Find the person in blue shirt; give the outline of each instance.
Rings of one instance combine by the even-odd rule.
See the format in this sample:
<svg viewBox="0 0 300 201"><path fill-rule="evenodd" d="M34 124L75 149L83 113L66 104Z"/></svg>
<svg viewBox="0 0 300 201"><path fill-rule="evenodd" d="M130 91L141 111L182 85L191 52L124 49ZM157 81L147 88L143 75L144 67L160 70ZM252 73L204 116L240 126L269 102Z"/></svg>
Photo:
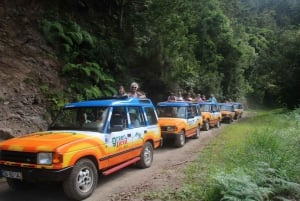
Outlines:
<svg viewBox="0 0 300 201"><path fill-rule="evenodd" d="M210 97L208 100L210 102L217 102L217 101L214 95L212 93Z"/></svg>

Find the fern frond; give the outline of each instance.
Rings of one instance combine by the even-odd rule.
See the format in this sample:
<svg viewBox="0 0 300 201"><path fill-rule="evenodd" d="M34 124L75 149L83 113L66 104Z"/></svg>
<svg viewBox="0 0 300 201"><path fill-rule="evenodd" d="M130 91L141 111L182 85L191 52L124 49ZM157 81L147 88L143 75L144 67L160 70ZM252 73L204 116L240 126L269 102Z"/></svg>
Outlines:
<svg viewBox="0 0 300 201"><path fill-rule="evenodd" d="M66 35L67 33L68 37L69 35L73 42L74 42L78 45L80 45L83 41L83 37L82 33L78 32L67 32Z"/></svg>
<svg viewBox="0 0 300 201"><path fill-rule="evenodd" d="M94 48L96 45L94 38L87 32L86 31L82 31L83 41L85 43L91 47Z"/></svg>

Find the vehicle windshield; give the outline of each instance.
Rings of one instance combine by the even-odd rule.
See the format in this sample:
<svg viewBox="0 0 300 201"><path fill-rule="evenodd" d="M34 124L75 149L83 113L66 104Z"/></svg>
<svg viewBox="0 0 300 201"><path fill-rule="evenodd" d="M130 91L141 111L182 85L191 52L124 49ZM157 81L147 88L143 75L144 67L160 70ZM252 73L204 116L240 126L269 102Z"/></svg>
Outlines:
<svg viewBox="0 0 300 201"><path fill-rule="evenodd" d="M103 132L109 108L107 107L82 107L78 108L66 108L60 111L60 112L56 118L50 126L48 130L75 130L92 131Z"/></svg>
<svg viewBox="0 0 300 201"><path fill-rule="evenodd" d="M220 110L227 111L233 111L233 107L229 105L221 105L221 106Z"/></svg>
<svg viewBox="0 0 300 201"><path fill-rule="evenodd" d="M179 107L173 106L164 106L162 107L157 107L158 118L159 117L163 117L180 118L186 118L186 113L187 107L183 107L177 106Z"/></svg>

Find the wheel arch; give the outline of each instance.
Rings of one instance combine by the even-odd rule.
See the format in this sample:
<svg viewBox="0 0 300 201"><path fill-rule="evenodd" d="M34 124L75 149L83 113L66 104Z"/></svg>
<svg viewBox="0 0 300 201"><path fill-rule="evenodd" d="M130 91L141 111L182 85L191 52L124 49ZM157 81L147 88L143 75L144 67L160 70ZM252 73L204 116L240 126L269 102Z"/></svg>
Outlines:
<svg viewBox="0 0 300 201"><path fill-rule="evenodd" d="M99 164L97 158L93 155L86 155L78 158L77 159L74 163L74 164L83 159L88 159L92 161L97 169L98 171L100 169Z"/></svg>

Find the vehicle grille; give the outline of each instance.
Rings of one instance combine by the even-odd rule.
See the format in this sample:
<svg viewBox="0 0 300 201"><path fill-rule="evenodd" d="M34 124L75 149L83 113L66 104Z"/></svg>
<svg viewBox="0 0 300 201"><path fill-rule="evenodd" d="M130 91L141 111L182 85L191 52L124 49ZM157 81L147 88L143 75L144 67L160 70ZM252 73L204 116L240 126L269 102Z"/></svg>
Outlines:
<svg viewBox="0 0 300 201"><path fill-rule="evenodd" d="M162 126L161 129L161 131L167 131L167 128L169 127L166 127Z"/></svg>
<svg viewBox="0 0 300 201"><path fill-rule="evenodd" d="M13 162L26 163L32 164L36 164L37 160L37 156L36 153L25 152L9 151L3 151L3 149L0 153L0 160Z"/></svg>

